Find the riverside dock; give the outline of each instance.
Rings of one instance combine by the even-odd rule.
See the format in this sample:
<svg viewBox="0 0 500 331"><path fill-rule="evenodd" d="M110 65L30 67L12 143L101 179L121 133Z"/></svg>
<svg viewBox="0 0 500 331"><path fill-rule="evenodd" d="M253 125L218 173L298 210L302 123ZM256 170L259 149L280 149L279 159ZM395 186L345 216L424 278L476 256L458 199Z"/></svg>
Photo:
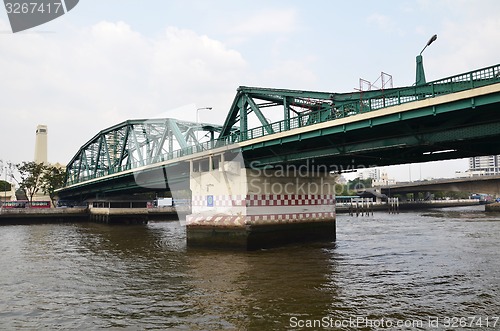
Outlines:
<svg viewBox="0 0 500 331"><path fill-rule="evenodd" d="M35 209L27 208L0 208L0 225L81 222L94 222L110 224L145 224L151 220L178 220L180 215L190 214L190 207L186 205L163 207L152 207L145 202L121 201L94 201L86 207ZM406 201L399 202L397 211L426 209L431 208L440 208L479 205L479 200L469 199L461 200ZM358 216L366 216L373 215L373 211L394 213L396 211L387 203L371 203L358 204L358 208L353 210L353 203L336 203L336 213L347 213ZM485 206L486 211L500 211L500 202Z"/></svg>
<svg viewBox="0 0 500 331"><path fill-rule="evenodd" d="M436 208L460 207L467 206L473 206L480 205L480 201L476 199L461 199L457 200L441 200L419 201L398 201L397 211L403 211ZM390 203L382 202L380 203L375 203L369 204L365 203L364 208L361 208L362 204L358 204L358 215L364 215L368 216L368 211L371 215L374 211L389 212L394 213L394 207L392 207ZM353 210L353 204L349 203L337 203L336 210L337 213L348 213L356 215L356 202L354 202L354 213ZM499 211L500 209L500 202L499 204Z"/></svg>
<svg viewBox="0 0 500 331"><path fill-rule="evenodd" d="M17 209L12 209L2 208L0 211L0 225L25 224L50 223L72 222L81 221L88 221L89 219L88 208L60 208L38 209L23 208Z"/></svg>
<svg viewBox="0 0 500 331"><path fill-rule="evenodd" d="M94 201L87 207L59 208L36 209L34 208L0 208L0 225L29 224L47 223L82 222L97 222L111 224L145 224L150 220L178 220L178 213L188 213L187 207L182 206L176 207L154 207L146 202L128 201Z"/></svg>

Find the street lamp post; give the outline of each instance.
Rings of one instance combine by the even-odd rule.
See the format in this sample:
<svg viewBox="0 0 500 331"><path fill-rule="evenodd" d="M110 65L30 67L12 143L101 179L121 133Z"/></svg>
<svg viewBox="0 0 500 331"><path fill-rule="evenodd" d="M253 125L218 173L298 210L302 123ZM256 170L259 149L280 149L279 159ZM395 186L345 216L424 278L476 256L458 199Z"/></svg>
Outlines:
<svg viewBox="0 0 500 331"><path fill-rule="evenodd" d="M416 80L415 85L422 85L426 83L425 73L424 71L422 54L425 49L437 39L437 34L434 34L429 40L420 53L416 58Z"/></svg>
<svg viewBox="0 0 500 331"><path fill-rule="evenodd" d="M3 173L4 167L3 162L4 161L0 160L0 171L2 171ZM4 204L4 203L3 204L0 200L0 208L2 208ZM6 199L6 191L5 194L4 201L5 203ZM5 186L4 189L5 191ZM1 172L0 174L1 176ZM6 178L6 175L5 176Z"/></svg>
<svg viewBox="0 0 500 331"><path fill-rule="evenodd" d="M0 161L0 169L3 173L4 171L4 179L5 177L4 184L4 188L3 186L4 192L4 202L8 201L7 200L7 195L6 184L8 183L7 180L8 175L11 176L12 170L12 163L10 162L6 162L5 166L4 163L1 159Z"/></svg>
<svg viewBox="0 0 500 331"><path fill-rule="evenodd" d="M212 107L203 107L201 108L197 108L196 111L196 123L199 124L199 111L202 110L210 110L208 111L212 110ZM197 143L199 143L198 130L196 132L196 137Z"/></svg>
<svg viewBox="0 0 500 331"><path fill-rule="evenodd" d="M7 167L5 169L5 182L7 182L7 176L10 175L8 176L12 177L12 165L14 165L10 162L7 162ZM6 194L7 194L6 187L3 188L5 189L4 196L4 201L7 201ZM9 185L12 186L12 183L10 182L9 181ZM11 190L12 192L12 188L11 186ZM12 200L12 197L11 198Z"/></svg>
<svg viewBox="0 0 500 331"><path fill-rule="evenodd" d="M6 189L7 177L7 169L6 167L5 174L4 190L4 202L8 201L5 199L7 199L6 197L7 193Z"/></svg>

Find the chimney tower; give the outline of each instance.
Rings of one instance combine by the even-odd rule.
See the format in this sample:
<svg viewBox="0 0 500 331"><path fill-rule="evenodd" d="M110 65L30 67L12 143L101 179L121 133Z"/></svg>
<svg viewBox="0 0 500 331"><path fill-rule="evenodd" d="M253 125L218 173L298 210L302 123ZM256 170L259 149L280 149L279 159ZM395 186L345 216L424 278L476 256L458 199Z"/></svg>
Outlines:
<svg viewBox="0 0 500 331"><path fill-rule="evenodd" d="M42 163L46 164L48 163L47 154L47 134L48 134L46 125L38 125L36 131L35 152L34 157L34 161L37 163Z"/></svg>

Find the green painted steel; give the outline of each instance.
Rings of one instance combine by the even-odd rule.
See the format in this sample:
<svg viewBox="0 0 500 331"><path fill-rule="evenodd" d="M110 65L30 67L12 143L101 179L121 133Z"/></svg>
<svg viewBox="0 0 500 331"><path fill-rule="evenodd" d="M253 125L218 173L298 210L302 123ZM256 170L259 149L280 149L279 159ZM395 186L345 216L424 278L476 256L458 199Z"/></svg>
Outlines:
<svg viewBox="0 0 500 331"><path fill-rule="evenodd" d="M416 58L416 80L415 85L420 86L420 85L424 85L426 83L425 72L424 73L423 59L422 54L426 48L432 44L433 42L437 40L437 34L434 34L429 40L418 56Z"/></svg>
<svg viewBox="0 0 500 331"><path fill-rule="evenodd" d="M239 87L222 129L219 145L234 143L256 138L261 136L285 131L305 126L355 115L393 106L493 84L500 82L500 64L427 83L406 87L381 90L374 90L340 94L336 93L274 89L250 87ZM264 108L284 108L284 118L273 123L248 129L249 115L254 112L255 106L260 109L259 120L262 116ZM296 115L287 119L288 111ZM282 111L274 111L273 114L282 114ZM233 129L239 125L239 132ZM253 107L248 106L251 99Z"/></svg>
<svg viewBox="0 0 500 331"><path fill-rule="evenodd" d="M167 118L165 119L129 120L101 131L84 145L79 150L67 166L66 186L84 182L89 180L156 163L177 158L183 155L206 150L209 145L200 143L196 137L196 132L201 132L202 137L208 133L212 139L212 146L215 138L215 133L220 132L221 127L203 123L194 123Z"/></svg>
<svg viewBox="0 0 500 331"><path fill-rule="evenodd" d="M420 55L419 54L416 58L416 80L415 84L418 86L424 85L426 82L425 74L423 64L423 57Z"/></svg>
<svg viewBox="0 0 500 331"><path fill-rule="evenodd" d="M337 93L246 87L239 87L223 126L194 123L171 119L129 120L103 130L82 146L67 166L67 177L66 186L77 184L85 185L86 181L112 175L118 178L124 171L165 161L265 136L271 136L267 142L246 145L242 150L253 154L253 158L265 163L276 163L326 155L351 155L372 149L374 155L398 146L398 138L381 138L379 142L363 143L352 136L351 132L364 132L372 134L385 125L398 125L431 116L444 116L457 110L472 109L491 102L498 103L500 100L488 100L488 97L467 99L451 104L443 104L436 107L425 107L408 112L384 116L340 125L336 125L336 120L385 108L493 84L500 83L500 65L496 65L431 82L407 87L346 93ZM276 149L269 156L265 151L284 145L311 139L323 139L331 148L296 151L293 157L276 155ZM418 131L408 126L409 135L401 135L404 144L417 146L433 143L433 131ZM323 122L332 122L325 128L273 139L271 135ZM446 132L454 139L460 139L460 135L468 136L467 132L453 131L453 120L450 115L445 124L450 126ZM332 136L342 134L353 141L331 141ZM197 134L201 132L203 136L210 135L210 140L198 141ZM478 123L482 130L496 130ZM270 123L269 117L282 119ZM417 160L409 156L404 162ZM462 118L469 116L463 113Z"/></svg>

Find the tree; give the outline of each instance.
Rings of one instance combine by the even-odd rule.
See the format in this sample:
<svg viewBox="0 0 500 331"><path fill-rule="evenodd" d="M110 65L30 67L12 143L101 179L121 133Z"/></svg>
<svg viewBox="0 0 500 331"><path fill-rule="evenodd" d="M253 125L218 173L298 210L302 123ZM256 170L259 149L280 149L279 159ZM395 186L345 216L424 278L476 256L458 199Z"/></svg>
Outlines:
<svg viewBox="0 0 500 331"><path fill-rule="evenodd" d="M20 187L26 195L29 201L32 202L33 196L41 190L42 186L42 179L46 166L42 163L37 163L32 161L30 162L24 162L21 164L17 164L16 166L19 172L21 180L19 182Z"/></svg>
<svg viewBox="0 0 500 331"><path fill-rule="evenodd" d="M0 180L0 191L10 191L11 189L11 184L3 180Z"/></svg>
<svg viewBox="0 0 500 331"><path fill-rule="evenodd" d="M56 197L55 191L59 188L63 187L65 179L66 173L65 169L59 167L53 166L46 166L42 176L42 183L41 188L43 192L49 196L54 207L56 207L55 202L55 195Z"/></svg>
<svg viewBox="0 0 500 331"><path fill-rule="evenodd" d="M12 190L10 182L5 181L12 176L12 168L13 164L10 162L5 162L2 160L0 160L0 175L2 175L0 178L4 178L6 180L0 180L0 191L8 191Z"/></svg>
<svg viewBox="0 0 500 331"><path fill-rule="evenodd" d="M17 200L27 200L27 197L25 193L22 189L18 188L15 193Z"/></svg>
<svg viewBox="0 0 500 331"><path fill-rule="evenodd" d="M347 187L348 185L348 188L352 193L357 194L357 192L361 192L365 190L367 188L371 188L372 186L372 179L370 178L363 180L362 180L358 177L354 179L349 181Z"/></svg>

